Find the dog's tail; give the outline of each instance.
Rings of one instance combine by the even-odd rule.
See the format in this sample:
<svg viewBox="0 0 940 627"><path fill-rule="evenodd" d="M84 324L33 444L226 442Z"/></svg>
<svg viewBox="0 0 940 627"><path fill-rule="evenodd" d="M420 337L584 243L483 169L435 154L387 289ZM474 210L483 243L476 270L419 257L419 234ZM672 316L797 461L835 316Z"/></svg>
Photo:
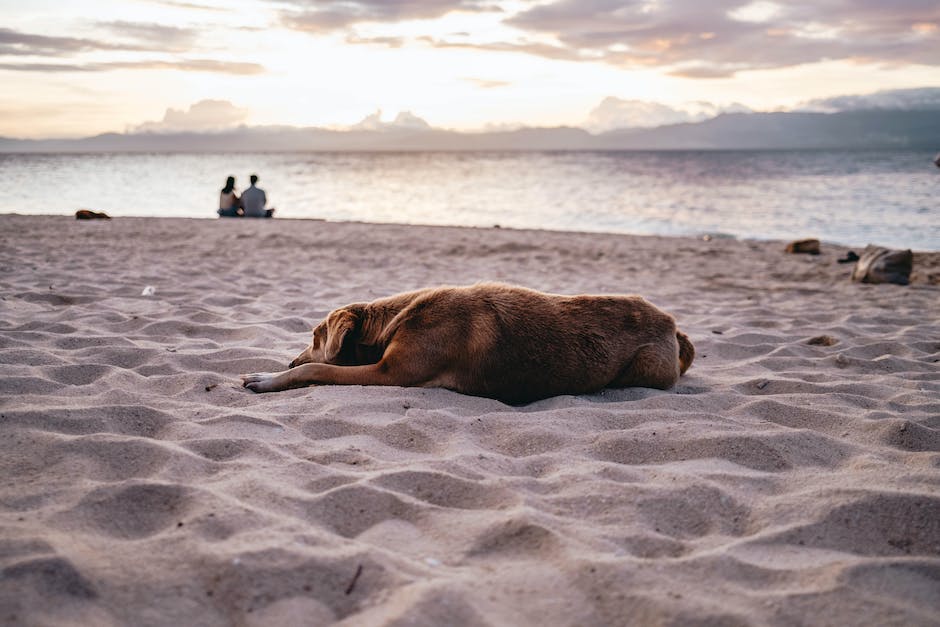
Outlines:
<svg viewBox="0 0 940 627"><path fill-rule="evenodd" d="M695 354L694 347L689 338L686 334L680 331L676 331L679 348L680 374L684 374L692 364Z"/></svg>

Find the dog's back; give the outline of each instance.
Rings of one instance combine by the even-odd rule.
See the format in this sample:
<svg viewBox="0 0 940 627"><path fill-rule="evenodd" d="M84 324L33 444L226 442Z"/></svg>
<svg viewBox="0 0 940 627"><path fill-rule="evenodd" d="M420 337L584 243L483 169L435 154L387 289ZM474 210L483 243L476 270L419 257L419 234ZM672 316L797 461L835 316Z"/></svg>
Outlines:
<svg viewBox="0 0 940 627"><path fill-rule="evenodd" d="M692 360L691 344L678 337L673 318L638 296L561 296L500 284L485 283L467 287L439 288L418 293L387 328L387 342L421 343L421 351L431 362L447 364L432 383L465 393L496 398L515 404L556 395L593 392L609 386L641 385L668 389Z"/></svg>

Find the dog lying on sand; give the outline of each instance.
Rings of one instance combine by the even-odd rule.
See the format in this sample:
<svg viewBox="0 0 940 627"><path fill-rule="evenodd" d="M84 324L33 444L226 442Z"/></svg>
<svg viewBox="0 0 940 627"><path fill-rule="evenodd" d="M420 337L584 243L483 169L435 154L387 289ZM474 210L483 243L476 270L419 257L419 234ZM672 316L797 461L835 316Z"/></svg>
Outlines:
<svg viewBox="0 0 940 627"><path fill-rule="evenodd" d="M695 350L687 335L677 330L673 317L636 295L555 295L503 284L485 283L470 286L429 288L335 309L313 331L312 343L283 372L242 375L243 385L254 392L270 392L319 384L442 387L465 394L496 399L511 404L522 404L557 395L593 393L602 389L638 386L667 389L691 366Z"/></svg>

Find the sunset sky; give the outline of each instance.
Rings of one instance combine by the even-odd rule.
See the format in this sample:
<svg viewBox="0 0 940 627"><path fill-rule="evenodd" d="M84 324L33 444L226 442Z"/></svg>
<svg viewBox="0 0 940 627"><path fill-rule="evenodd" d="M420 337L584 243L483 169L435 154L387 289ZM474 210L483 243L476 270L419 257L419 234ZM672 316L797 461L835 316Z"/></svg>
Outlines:
<svg viewBox="0 0 940 627"><path fill-rule="evenodd" d="M32 138L89 135L109 131L211 130L243 124L339 127L392 121L401 111L399 122L465 130L531 125L574 125L600 130L623 124L646 125L692 119L720 111L789 109L836 96L909 88L940 87L940 3L935 0L824 0L789 2L722 0L538 0L121 0L0 0L0 136Z"/></svg>

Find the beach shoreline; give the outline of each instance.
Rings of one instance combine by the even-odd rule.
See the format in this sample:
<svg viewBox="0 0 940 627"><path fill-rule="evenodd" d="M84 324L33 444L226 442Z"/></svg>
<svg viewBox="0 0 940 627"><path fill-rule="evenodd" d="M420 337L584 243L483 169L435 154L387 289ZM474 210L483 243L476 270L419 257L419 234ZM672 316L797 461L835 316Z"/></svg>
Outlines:
<svg viewBox="0 0 940 627"><path fill-rule="evenodd" d="M939 252L916 252L911 286L850 283L851 264L836 263L849 248L823 242L821 255L787 255L778 241L318 221L133 218L80 222L68 217L0 214L0 475L0 622L11 624L403 624L436 625L792 624L935 625L940 619L940 443ZM518 408L438 389L324 386L256 396L239 386L240 373L281 369L308 341L310 327L334 307L431 285L502 281L557 293L637 293L671 314L697 347L694 364L673 390L628 389L554 398Z"/></svg>
<svg viewBox="0 0 940 627"><path fill-rule="evenodd" d="M481 230L500 230L539 233L553 233L579 235L608 236L704 240L733 240L760 244L779 243L783 246L789 241L775 237L746 236L718 231L679 234L673 233L649 233L620 230L582 230L567 228L542 228L501 224L496 222L484 225L464 224L451 224L428 222L378 221L301 216L297 217L278 215L275 219L280 222L322 223L403 227ZM109 216L109 219L126 220L174 220L219 221L219 216L208 214L199 216L173 216L125 215ZM841 242L823 237L819 241L833 250L860 250L869 244L879 245L877 238L872 241ZM14 219L35 217L73 218L75 213L66 211L58 213L36 213L0 212L0 217L6 216ZM931 256L923 261L932 268L937 265L931 254L940 252L940 248L936 249L914 245L894 246L885 246L904 250L911 249L915 254ZM820 238L817 233L794 231L793 238ZM239 218L225 218L226 221L243 219Z"/></svg>

